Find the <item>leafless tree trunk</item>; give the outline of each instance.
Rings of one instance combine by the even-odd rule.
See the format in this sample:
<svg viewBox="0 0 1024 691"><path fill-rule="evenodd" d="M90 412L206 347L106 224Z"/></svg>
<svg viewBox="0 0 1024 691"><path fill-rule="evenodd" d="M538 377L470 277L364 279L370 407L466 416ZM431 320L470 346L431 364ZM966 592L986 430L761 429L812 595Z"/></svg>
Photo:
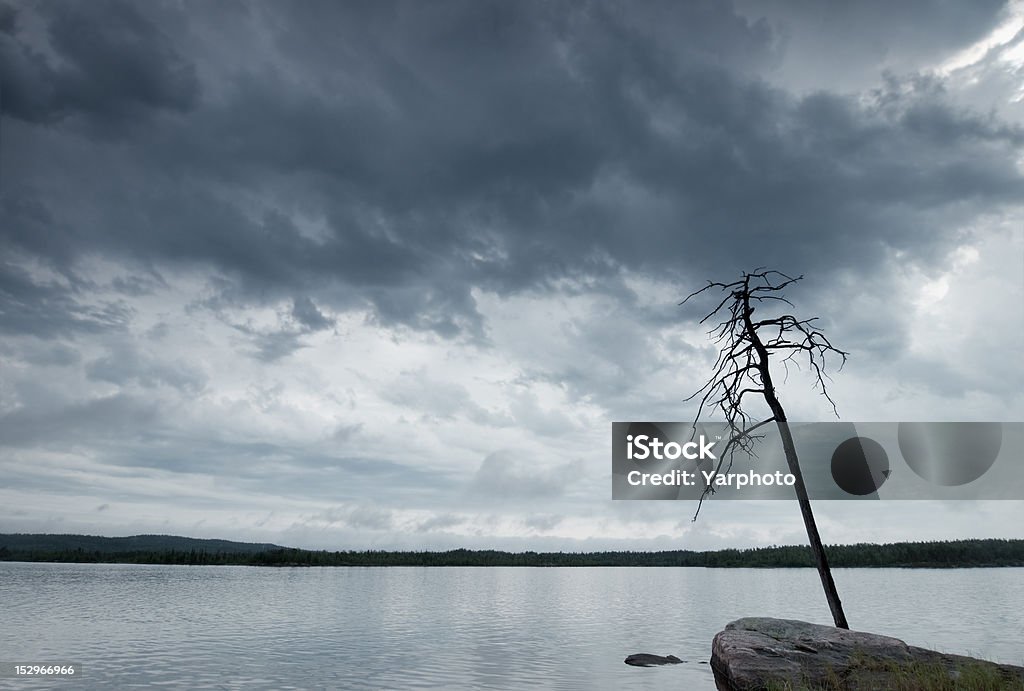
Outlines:
<svg viewBox="0 0 1024 691"><path fill-rule="evenodd" d="M710 380L688 400L701 396L697 419L707 410L720 410L730 428L730 437L719 459L717 474L727 457L730 463L737 450L750 451L756 436L752 433L759 427L774 422L778 428L788 467L795 480L795 489L802 517L822 584L836 627L849 629L817 528L785 412L776 394L770 370L771 355L782 355L781 361L788 372L788 364L806 362L820 391L836 413L836 405L826 389L826 355L841 358L840 367L846 362L847 353L834 347L825 335L814 327L815 318L801 320L789 314L754 320L755 309L762 304L776 302L793 306L782 294L783 289L803 278L788 276L778 271L759 269L751 273L743 273L741 279L730 283L713 282L688 296L683 303L700 294L717 289L728 294L699 322L704 323L713 318L723 319L708 333L721 348ZM744 407L744 397L751 394L762 397L773 415L769 419L754 424ZM709 483L705 493L713 492L713 486Z"/></svg>

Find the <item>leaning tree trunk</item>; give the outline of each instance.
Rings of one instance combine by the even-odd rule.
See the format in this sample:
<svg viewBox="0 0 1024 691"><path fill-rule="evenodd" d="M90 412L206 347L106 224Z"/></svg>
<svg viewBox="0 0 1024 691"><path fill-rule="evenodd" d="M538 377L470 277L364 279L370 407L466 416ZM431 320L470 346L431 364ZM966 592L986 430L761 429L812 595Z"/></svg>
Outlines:
<svg viewBox="0 0 1024 691"><path fill-rule="evenodd" d="M763 396L772 412L778 428L789 469L795 480L794 485L801 513L819 575L836 628L849 628L815 521L806 487L802 475L794 443L785 412L775 393L770 372L768 351L756 332L751 317L752 310L748 296L744 296L744 309L743 318L748 336L757 355L757 368L761 377Z"/></svg>

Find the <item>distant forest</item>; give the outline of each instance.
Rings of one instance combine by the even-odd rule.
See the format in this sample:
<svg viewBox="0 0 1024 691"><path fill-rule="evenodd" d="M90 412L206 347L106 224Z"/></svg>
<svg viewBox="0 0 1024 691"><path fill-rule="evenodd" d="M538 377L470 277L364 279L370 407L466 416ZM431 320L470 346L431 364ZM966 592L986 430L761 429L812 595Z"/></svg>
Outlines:
<svg viewBox="0 0 1024 691"><path fill-rule="evenodd" d="M700 552L683 550L654 552L615 551L578 553L570 552L509 552L489 550L413 551L323 551L288 548L270 544L259 544L169 536L146 535L120 538L74 535L1 534L0 539L0 561L208 565L295 566L528 566L532 567L623 566L738 568L785 568L814 566L810 550L807 546L775 546L751 549L730 549ZM978 539L953 541L842 545L827 546L828 559L833 567L887 567L936 568L1024 566L1024 540Z"/></svg>

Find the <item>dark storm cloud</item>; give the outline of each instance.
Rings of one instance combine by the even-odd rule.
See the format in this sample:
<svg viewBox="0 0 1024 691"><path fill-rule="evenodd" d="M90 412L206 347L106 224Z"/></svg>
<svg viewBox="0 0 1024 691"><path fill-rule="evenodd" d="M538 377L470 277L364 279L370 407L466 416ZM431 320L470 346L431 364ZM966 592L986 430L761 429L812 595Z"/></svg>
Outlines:
<svg viewBox="0 0 1024 691"><path fill-rule="evenodd" d="M961 227L978 214L1018 202L1024 191L1016 161L1023 138L1019 129L952 107L934 81L892 77L861 98L822 93L798 97L757 79L757 71L780 60L779 41L767 23L747 21L719 2L645 4L641 9L609 3L504 3L490 2L334 4L313 2L219 7L62 3L33 7L47 34L29 35L20 16L2 40L13 97L4 99L8 122L22 121L3 158L5 180L21 173L6 195L16 209L34 203L43 208L1 230L4 243L61 268L90 251L134 262L205 267L218 274L219 300L241 305L292 299L294 320L313 329L320 311L370 307L377 323L487 338L471 289L476 286L503 294L547 289L560 279L600 280L627 269L673 279L692 271L704 279L767 263L794 272L851 271L867 284L881 271L891 250L904 250L910 263L932 263L963 237ZM251 332L258 358L277 360L303 345L297 331ZM62 114L77 110L117 131L125 147L97 143ZM973 36L993 22L999 7L987 5L942 25ZM261 30L225 34L223 47L202 37L232 23ZM900 10L894 24L908 27L919 15ZM225 51L246 57L233 68L220 58ZM112 79L114 63L131 66L122 78Z"/></svg>
<svg viewBox="0 0 1024 691"><path fill-rule="evenodd" d="M159 288L166 288L167 284L159 274L154 272L152 275L134 275L122 277L116 277L111 283L111 288L118 293L130 297L136 297L153 294Z"/></svg>
<svg viewBox="0 0 1024 691"><path fill-rule="evenodd" d="M178 53L167 36L132 4L113 0L98 0L90 3L42 2L34 7L47 21L47 47L57 58L52 60L40 48L18 38L17 29L20 17L8 6L4 11L6 29L0 36L0 78L4 85L3 112L23 120L48 123L81 113L105 132L126 125L128 119L147 115L156 110L186 111L195 103L198 95L198 83L194 69Z"/></svg>

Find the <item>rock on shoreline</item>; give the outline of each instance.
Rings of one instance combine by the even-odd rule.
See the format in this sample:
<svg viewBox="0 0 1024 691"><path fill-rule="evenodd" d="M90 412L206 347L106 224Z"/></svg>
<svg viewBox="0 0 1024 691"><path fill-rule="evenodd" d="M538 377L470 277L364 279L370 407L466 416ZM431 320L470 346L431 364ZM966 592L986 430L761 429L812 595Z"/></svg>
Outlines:
<svg viewBox="0 0 1024 691"><path fill-rule="evenodd" d="M645 667L670 664L682 664L684 661L673 655L663 656L643 653L629 655L624 661L626 665Z"/></svg>
<svg viewBox="0 0 1024 691"><path fill-rule="evenodd" d="M769 618L743 618L730 623L713 640L711 664L721 685L725 684L736 691L745 691L789 684L794 688L889 688L894 675L907 671L946 674L953 678L969 669L1008 682L1024 683L1024 667L998 664L958 655L951 655L912 646L896 638L868 633L852 631L798 621Z"/></svg>

